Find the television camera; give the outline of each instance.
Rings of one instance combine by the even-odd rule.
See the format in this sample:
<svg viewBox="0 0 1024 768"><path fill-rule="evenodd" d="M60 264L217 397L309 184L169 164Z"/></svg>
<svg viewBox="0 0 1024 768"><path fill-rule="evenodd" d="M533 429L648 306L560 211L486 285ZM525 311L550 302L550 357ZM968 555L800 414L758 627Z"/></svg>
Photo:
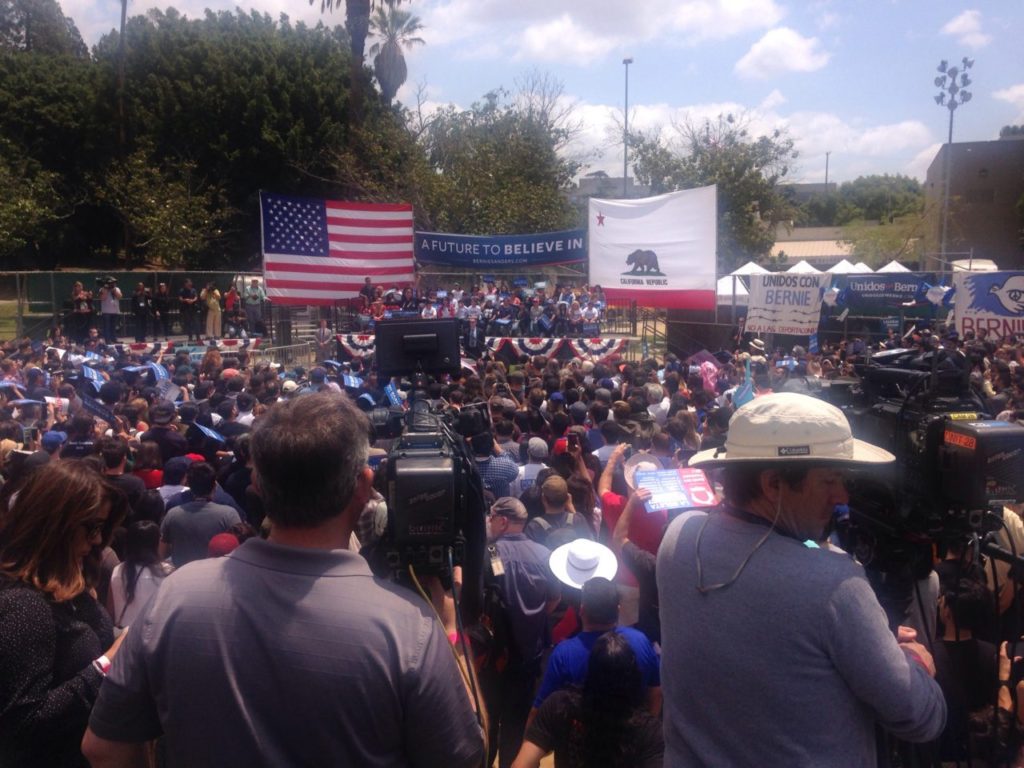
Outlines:
<svg viewBox="0 0 1024 768"><path fill-rule="evenodd" d="M1002 524L1002 506L1024 500L1024 426L992 419L983 400L970 386L970 360L958 351L935 347L923 351L900 349L878 352L854 366L860 380L836 383L823 389L820 395L844 409L855 436L889 450L897 457L892 468L854 477L851 482L849 511L836 521L841 545L859 558L891 620L904 614L914 594L914 584L931 572L935 548L942 554L952 548L960 552L969 548L1020 567L1024 560L999 546L994 539Z"/></svg>
<svg viewBox="0 0 1024 768"><path fill-rule="evenodd" d="M483 485L465 439L490 428L486 409L464 408L457 412L445 410L427 398L427 375L455 374L461 367L458 321L454 319L423 320L411 319L382 321L377 324L375 361L381 382L398 375L411 377L410 408L401 415L393 408L371 416L380 436L395 438L378 471L383 474L388 513L387 530L371 556L375 571L398 582L406 582L411 573L439 575L448 587L454 566L462 565L464 586L462 612L469 619L479 607L479 592L486 538L486 523Z"/></svg>

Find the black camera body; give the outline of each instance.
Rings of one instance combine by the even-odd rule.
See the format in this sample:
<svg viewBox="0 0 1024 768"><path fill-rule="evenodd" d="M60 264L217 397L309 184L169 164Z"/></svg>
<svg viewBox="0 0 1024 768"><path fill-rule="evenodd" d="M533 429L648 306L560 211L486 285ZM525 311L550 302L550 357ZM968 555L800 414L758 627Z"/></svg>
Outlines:
<svg viewBox="0 0 1024 768"><path fill-rule="evenodd" d="M970 389L968 360L954 352L939 349L922 353L897 349L876 354L859 368L860 384L849 389L840 403L834 391L830 399L844 409L855 436L891 451L897 459L892 466L854 478L850 485L850 515L841 525L842 546L855 553L864 565L892 573L902 570L920 579L930 571L933 547L943 550L949 543L983 535L997 528L1003 505L1024 499L1024 426L991 420L980 397Z"/></svg>

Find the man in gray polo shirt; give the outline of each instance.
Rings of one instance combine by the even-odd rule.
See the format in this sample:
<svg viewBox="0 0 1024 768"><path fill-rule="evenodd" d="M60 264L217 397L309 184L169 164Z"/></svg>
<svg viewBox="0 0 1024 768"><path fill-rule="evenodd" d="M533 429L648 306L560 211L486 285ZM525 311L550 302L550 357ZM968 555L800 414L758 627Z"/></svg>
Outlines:
<svg viewBox="0 0 1024 768"><path fill-rule="evenodd" d="M165 735L168 765L195 768L230 765L477 766L483 758L483 738L445 632L428 606L411 591L376 581L361 556L346 550L355 521L371 493L372 473L367 467L369 423L344 394L318 393L273 406L261 420L251 439L255 483L260 489L272 527L269 540L250 539L227 557L193 563L171 575L128 632L94 707L82 749L94 767L141 765L146 741Z"/></svg>

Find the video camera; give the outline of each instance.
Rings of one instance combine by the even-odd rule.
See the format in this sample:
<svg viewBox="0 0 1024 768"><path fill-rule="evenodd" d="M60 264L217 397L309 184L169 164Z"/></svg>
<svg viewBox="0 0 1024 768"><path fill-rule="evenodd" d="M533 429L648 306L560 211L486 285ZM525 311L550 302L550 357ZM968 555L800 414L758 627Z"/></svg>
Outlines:
<svg viewBox="0 0 1024 768"><path fill-rule="evenodd" d="M999 528L1003 505L1024 499L1024 426L990 419L984 401L970 388L970 361L957 351L937 348L926 350L888 350L874 354L856 367L860 382L847 388L835 386L822 389L822 396L844 409L855 436L891 451L896 457L893 467L851 480L849 514L838 522L841 545L858 557L879 593L879 584L891 592L905 591L916 580L929 575L935 547L941 552L953 544L975 541L990 555L1005 559L990 540Z"/></svg>
<svg viewBox="0 0 1024 768"><path fill-rule="evenodd" d="M401 415L403 429L399 429L397 409L384 409L374 420L380 435L395 438L380 468L384 478L388 510L387 532L374 550L373 559L377 572L399 582L407 581L410 564L418 575L435 574L450 580L452 565L463 565L463 583L469 588L464 597L464 612L476 610L478 602L474 587L481 577L486 537L485 507L482 484L474 460L467 448L465 437L489 429L485 409L465 409L459 413L443 411L428 401L426 394L427 376L457 373L461 366L457 319L421 320L383 320L376 325L376 364L381 382L399 374L413 378L410 409Z"/></svg>
<svg viewBox="0 0 1024 768"><path fill-rule="evenodd" d="M107 287L107 288L115 286L117 283L117 279L111 276L102 276L96 278L95 282L98 287Z"/></svg>

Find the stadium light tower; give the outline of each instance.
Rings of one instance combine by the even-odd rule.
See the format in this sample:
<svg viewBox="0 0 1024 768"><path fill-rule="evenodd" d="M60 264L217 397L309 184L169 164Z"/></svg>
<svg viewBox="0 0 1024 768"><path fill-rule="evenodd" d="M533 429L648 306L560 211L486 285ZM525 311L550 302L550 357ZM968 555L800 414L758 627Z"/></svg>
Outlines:
<svg viewBox="0 0 1024 768"><path fill-rule="evenodd" d="M973 93L965 89L973 82L966 71L973 67L974 60L964 56L961 62L961 67L949 66L946 60L941 61L937 69L940 74L934 80L934 85L940 90L934 97L937 105L947 108L949 113L948 138L946 149L944 167L944 188L941 240L940 246L943 269L946 261L950 190L951 162L954 114L958 107L970 101Z"/></svg>

